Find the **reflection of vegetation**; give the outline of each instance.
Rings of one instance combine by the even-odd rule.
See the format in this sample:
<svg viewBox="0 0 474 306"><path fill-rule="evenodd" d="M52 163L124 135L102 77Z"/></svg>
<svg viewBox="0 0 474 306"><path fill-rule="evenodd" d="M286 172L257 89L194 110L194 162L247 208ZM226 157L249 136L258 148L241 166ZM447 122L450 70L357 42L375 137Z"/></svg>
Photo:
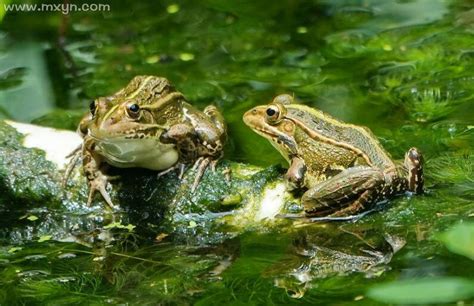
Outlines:
<svg viewBox="0 0 474 306"><path fill-rule="evenodd" d="M31 35L42 44L56 96L56 109L33 122L43 125L72 129L92 98L113 93L137 74L156 74L166 76L194 103L202 106L211 102L222 108L229 124L231 142L226 151L226 158L264 165L281 162L279 154L241 123L241 114L255 104L268 102L275 93L290 92L304 102L351 122L368 125L395 157L400 157L411 146L418 146L427 156L427 194L419 197L406 196L390 202L382 213L373 214L354 224L340 225L360 239L365 239L364 227L406 238L407 244L375 279L364 273L324 277L312 271L303 286L295 286L295 275L286 264L285 256L297 262L314 262L311 254L292 248L294 237L308 225L290 223L275 233L228 233L240 238L238 257L225 261L229 254L217 249L229 247L227 237L214 231L205 217L197 216L197 222L184 219L163 243L151 246L149 241L133 245L125 252L120 246L130 241L120 236L110 246L105 260L97 260L93 250L74 244L62 244L48 240L41 243L11 245L11 239L26 240L30 237L51 236L50 225L63 220L65 203L54 202L54 209L33 211L38 220L18 219L25 214L22 200L2 192L0 207L8 207L14 199L20 211L4 214L4 225L13 224L22 230L4 234L6 248L0 255L0 304L15 301L28 304L119 303L199 303L203 305L234 302L262 304L290 303L287 292L274 286L307 290L300 303L373 303L363 295L371 285L386 281L387 285L370 290L369 296L381 301L431 303L472 298L472 283L465 279L474 275L471 250L461 243L463 237L472 237L472 226L466 223L447 230L461 218L469 220L474 212L473 155L474 144L472 75L474 68L473 12L467 0L448 4L443 1L268 1L140 1L124 0L105 13L77 12L66 18L54 12L38 14L10 13L2 20L2 31L13 41L21 41ZM137 226L137 237L147 240L161 226L162 210L151 210L149 201L137 201L141 204L127 212ZM130 175L126 180L125 200L131 193L144 195L143 189L160 188L175 182ZM24 195L36 186L46 198L61 192L50 186L49 173L32 172L24 177L28 188L16 189ZM20 88L21 80L31 76L28 69L1 70L0 90ZM339 225L309 225L312 237L334 242L332 248L340 250L338 236L323 235ZM203 206L192 198L180 203L178 210L199 209ZM79 217L71 215L66 225L78 232ZM221 209L216 196L205 203L216 213ZM445 232L439 238L453 254L449 254L438 240L429 239L436 232ZM423 291L440 293L436 299L416 294ZM22 164L23 152L18 150L14 166ZM270 276L273 270L279 272L279 284ZM218 266L221 274L208 278ZM35 91L28 100L34 106ZM8 112L14 118L20 118L18 113ZM304 265L300 271L311 271Z"/></svg>
<svg viewBox="0 0 474 306"><path fill-rule="evenodd" d="M202 273L217 265L221 258L228 255L212 248L208 249L209 254L198 254L190 247L177 248L165 243L154 246L143 246L139 249L125 250L108 247L104 249L89 249L68 243L27 244L22 250L11 252L4 248L0 252L0 280L0 303L11 305L11 301L29 304L36 303L60 305L103 303L108 300L114 304L126 301L125 296L133 297L134 302L145 301L150 298L173 304L185 302L193 292L199 292L206 280L193 277Z"/></svg>
<svg viewBox="0 0 474 306"><path fill-rule="evenodd" d="M372 298L379 301L396 304L422 304L445 303L454 302L474 298L474 280L457 277L441 277L439 278L431 278L403 280L386 284L375 286L369 290L368 295ZM443 242L450 251L467 257L474 261L474 223L460 224L453 227L449 230L439 235L439 240Z"/></svg>
<svg viewBox="0 0 474 306"><path fill-rule="evenodd" d="M21 84L23 76L26 74L26 69L23 67L18 67L16 68L12 68L5 71L0 72L0 90L4 90L10 88L15 87Z"/></svg>

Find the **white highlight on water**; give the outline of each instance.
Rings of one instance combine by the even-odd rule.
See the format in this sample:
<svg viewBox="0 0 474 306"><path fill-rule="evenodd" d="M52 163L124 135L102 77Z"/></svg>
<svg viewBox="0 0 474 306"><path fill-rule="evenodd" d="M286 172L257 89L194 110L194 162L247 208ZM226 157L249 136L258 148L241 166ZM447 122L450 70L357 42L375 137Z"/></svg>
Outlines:
<svg viewBox="0 0 474 306"><path fill-rule="evenodd" d="M276 215L280 212L283 207L285 203L285 194L286 188L285 183L282 182L275 185L275 186L265 189L263 197L256 215L256 222L264 219L274 219Z"/></svg>

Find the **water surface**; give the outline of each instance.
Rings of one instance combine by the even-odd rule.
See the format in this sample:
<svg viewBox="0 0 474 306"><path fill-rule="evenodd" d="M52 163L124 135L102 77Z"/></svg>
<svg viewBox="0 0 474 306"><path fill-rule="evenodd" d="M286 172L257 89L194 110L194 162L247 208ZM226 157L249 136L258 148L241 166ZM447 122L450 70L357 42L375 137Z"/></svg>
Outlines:
<svg viewBox="0 0 474 306"><path fill-rule="evenodd" d="M29 241L2 240L0 304L128 304L156 305L158 301L164 304L352 304L371 305L381 303L367 296L368 290L377 284L398 280L451 277L472 279L474 268L472 260L450 252L435 236L460 221L471 222L474 214L474 110L473 106L474 88L474 9L469 1L243 1L239 2L209 0L198 3L194 1L130 1L112 2L110 12L38 13L8 12L2 21L0 31L0 117L73 130L91 99L118 91L136 74L164 75L198 107L213 103L221 108L229 125L230 144L226 148L227 159L264 166L285 163L277 152L242 123L241 115L252 106L265 103L278 93L291 93L303 103L323 110L343 120L370 127L394 158L401 158L410 146L422 149L427 161L426 195L415 197L404 196L392 201L384 211L366 217L356 223L335 223L296 227L290 230L250 231L218 243L204 240L197 244L187 244L169 239L161 243L133 234L120 236L108 247L106 259L102 258L103 246L87 247L79 243L39 242L33 231ZM394 255L389 242L395 239L406 241L405 246ZM473 301L460 296L451 301Z"/></svg>

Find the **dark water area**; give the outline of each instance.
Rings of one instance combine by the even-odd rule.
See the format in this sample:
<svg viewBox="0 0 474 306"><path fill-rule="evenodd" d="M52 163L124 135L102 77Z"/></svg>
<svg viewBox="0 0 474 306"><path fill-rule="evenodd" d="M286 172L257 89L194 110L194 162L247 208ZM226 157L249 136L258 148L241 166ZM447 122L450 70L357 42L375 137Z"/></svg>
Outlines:
<svg viewBox="0 0 474 306"><path fill-rule="evenodd" d="M293 94L300 102L352 123L369 127L395 159L401 159L409 147L416 146L423 152L426 162L426 193L421 196L404 196L391 201L383 211L367 216L356 222L321 223L242 232L217 243L204 239L198 245L165 239L150 239L125 230L108 245L55 241L32 235L28 241L2 240L0 246L0 305L152 305L171 304L223 305L307 304L362 305L430 303L470 305L474 302L474 8L472 1L368 1L246 1L198 1L110 1L108 11L44 12L7 11L0 23L0 118L73 130L93 99L116 92L137 75L157 75L166 77L195 105L201 109L212 103L219 107L228 123L230 140L225 153L227 159L264 167L286 163L276 150L242 123L242 114L255 105L264 104L280 93Z"/></svg>

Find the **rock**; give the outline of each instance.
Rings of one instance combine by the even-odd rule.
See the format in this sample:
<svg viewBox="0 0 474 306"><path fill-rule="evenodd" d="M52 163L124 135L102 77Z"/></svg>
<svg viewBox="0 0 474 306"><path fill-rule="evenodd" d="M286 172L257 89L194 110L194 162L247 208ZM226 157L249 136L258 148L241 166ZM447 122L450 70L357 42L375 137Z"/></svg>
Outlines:
<svg viewBox="0 0 474 306"><path fill-rule="evenodd" d="M296 201L286 191L281 169L275 166L264 169L250 165L225 160L219 163L215 173L207 171L195 193L189 191L195 174L189 169L181 182L173 172L158 178L155 172L143 169L113 169L111 173L120 177L109 185L113 201L121 208L113 213L98 195L90 208L86 206L88 190L80 165L76 167L66 188L62 187L61 182L64 169L68 161L67 155L83 141L73 132L8 121L0 121L0 206L4 216L10 220L9 226L2 229L2 236L13 241L19 241L47 235L57 240L76 240L78 234L104 227L138 231L152 235L163 233L174 235L175 239L191 242L206 243L232 236L249 228L271 227L283 220L274 217L284 210L287 203L294 205ZM231 169L231 182L227 181L224 172Z"/></svg>

